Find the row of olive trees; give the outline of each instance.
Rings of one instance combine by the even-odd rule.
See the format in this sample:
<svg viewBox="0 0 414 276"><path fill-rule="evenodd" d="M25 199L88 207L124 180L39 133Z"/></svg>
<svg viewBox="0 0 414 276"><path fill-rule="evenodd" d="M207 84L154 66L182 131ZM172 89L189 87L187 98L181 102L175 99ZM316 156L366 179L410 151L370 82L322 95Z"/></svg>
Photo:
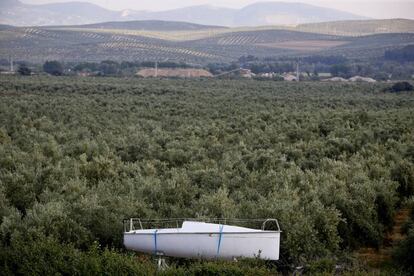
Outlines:
<svg viewBox="0 0 414 276"><path fill-rule="evenodd" d="M0 238L2 266L23 269L19 262L34 248L66 246L62 254L56 254L56 267L65 267L61 259L71 258L75 264L88 259L94 244L117 249L107 254L129 266L129 256L122 251L122 219L130 217L160 218L173 217L216 217L251 218L274 217L279 219L283 230L281 264L300 265L324 258L337 258L362 245L381 246L385 230L392 227L392 217L398 204L414 193L413 124L412 108L414 101L413 95L383 93L384 85L306 83L289 85L271 82L229 81L130 80L112 78L84 79L39 77L35 78L3 78L0 83L4 96L0 104ZM110 262L104 250L96 254L100 262ZM36 263L36 255L31 255L24 264ZM139 265L152 269L143 260Z"/></svg>

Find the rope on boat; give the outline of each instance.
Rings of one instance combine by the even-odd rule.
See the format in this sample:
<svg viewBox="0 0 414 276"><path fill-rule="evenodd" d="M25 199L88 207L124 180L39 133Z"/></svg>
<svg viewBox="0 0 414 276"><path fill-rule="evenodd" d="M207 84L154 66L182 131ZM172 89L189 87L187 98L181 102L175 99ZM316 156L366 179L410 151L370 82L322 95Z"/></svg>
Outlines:
<svg viewBox="0 0 414 276"><path fill-rule="evenodd" d="M220 225L219 237L217 251L217 256L219 256L220 252L220 250L222 238L223 231L224 225Z"/></svg>

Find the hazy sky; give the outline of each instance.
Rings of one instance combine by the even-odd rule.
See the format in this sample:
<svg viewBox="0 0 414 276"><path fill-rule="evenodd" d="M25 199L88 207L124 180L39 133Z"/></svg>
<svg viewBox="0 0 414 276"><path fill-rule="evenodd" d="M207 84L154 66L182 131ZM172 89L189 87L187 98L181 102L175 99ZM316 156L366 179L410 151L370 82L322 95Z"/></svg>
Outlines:
<svg viewBox="0 0 414 276"><path fill-rule="evenodd" d="M334 8L355 13L361 15L376 18L407 18L414 19L414 0L363 0L359 1L353 0L348 1L344 0L285 0L282 2L302 2L327 7ZM183 7L187 6L207 4L218 6L227 7L239 8L252 3L261 2L256 0L75 0L94 3L106 8L116 10L128 9L141 10L164 10ZM25 3L38 4L57 2L67 2L70 0L20 0Z"/></svg>

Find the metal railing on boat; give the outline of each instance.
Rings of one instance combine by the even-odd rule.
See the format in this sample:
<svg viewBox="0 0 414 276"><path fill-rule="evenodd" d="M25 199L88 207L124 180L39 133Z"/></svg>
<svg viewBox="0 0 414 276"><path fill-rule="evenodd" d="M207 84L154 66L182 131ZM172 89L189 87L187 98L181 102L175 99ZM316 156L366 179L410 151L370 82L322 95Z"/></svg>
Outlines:
<svg viewBox="0 0 414 276"><path fill-rule="evenodd" d="M247 227L256 229L260 229L264 231L274 231L281 232L278 220L270 218L264 219L247 219L225 218L177 218L155 219L129 218L131 219L124 219L123 222L124 228L124 232L129 232L137 230L151 229L168 228L180 228L184 221L193 221L227 225L227 224L235 226Z"/></svg>

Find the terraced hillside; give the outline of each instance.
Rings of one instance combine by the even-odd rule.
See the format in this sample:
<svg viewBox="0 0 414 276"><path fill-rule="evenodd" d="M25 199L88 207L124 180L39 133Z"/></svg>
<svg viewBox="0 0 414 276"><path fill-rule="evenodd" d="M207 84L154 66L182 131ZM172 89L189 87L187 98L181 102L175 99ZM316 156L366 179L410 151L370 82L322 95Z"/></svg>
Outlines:
<svg viewBox="0 0 414 276"><path fill-rule="evenodd" d="M201 52L191 48L187 48L171 41L154 38L150 36L118 34L115 32L102 32L90 30L81 31L79 30L53 30L38 28L20 28L16 29L1 31L0 36L1 43L0 50L0 56L5 57L11 55L23 60L35 62L40 62L53 59L65 61L98 61L107 59L122 60L139 60L158 59L191 60L195 62L204 62L204 61L217 58L207 52Z"/></svg>
<svg viewBox="0 0 414 276"><path fill-rule="evenodd" d="M333 48L325 50L325 54L331 54L348 56L348 57L361 59L382 57L385 51L393 48L400 47L414 43L413 38L414 38L414 34L410 33L391 33L387 34L379 34L363 36L355 38L354 39L350 38L352 43L341 45L341 47Z"/></svg>
<svg viewBox="0 0 414 276"><path fill-rule="evenodd" d="M34 62L43 62L47 60L76 61L100 61L105 60L134 61L157 60L184 61L190 63L204 64L212 62L228 62L233 61L244 55L252 55L261 57L296 56L315 54L342 54L347 56L360 58L382 56L385 50L414 43L414 33L409 32L380 34L360 36L348 35L349 36L297 31L304 26L299 26L294 29L284 29L277 27L247 28L224 28L183 23L174 23L170 25L165 22L158 26L137 22L131 23L109 23L85 26L59 27L8 27L0 28L0 58L7 58L12 55L16 59ZM129 28L120 29L124 26Z"/></svg>

